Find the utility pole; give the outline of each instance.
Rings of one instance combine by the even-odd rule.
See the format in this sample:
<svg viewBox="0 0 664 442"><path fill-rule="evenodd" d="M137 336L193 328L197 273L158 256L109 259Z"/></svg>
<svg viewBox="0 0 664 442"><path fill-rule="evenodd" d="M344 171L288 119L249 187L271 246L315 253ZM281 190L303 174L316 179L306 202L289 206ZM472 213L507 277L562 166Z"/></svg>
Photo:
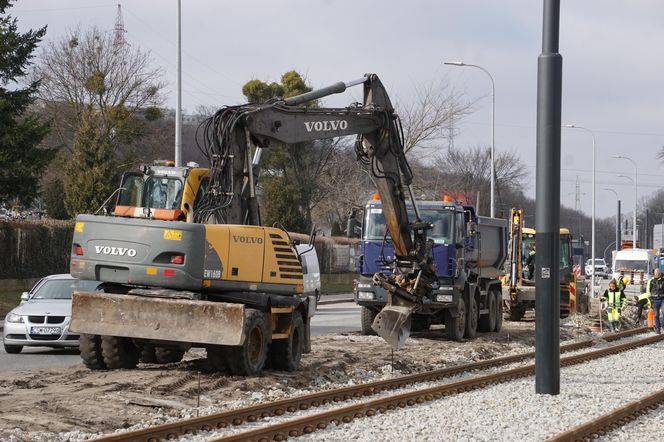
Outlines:
<svg viewBox="0 0 664 442"><path fill-rule="evenodd" d="M175 121L175 156L174 158L175 166L180 167L182 164L182 132L181 123L182 119L181 110L181 101L182 97L181 88L181 0L178 0L177 11L177 57L176 98Z"/></svg>
<svg viewBox="0 0 664 442"><path fill-rule="evenodd" d="M537 251L536 258L536 350L535 363L536 367L535 380L536 393L557 395L560 391L560 358L559 347L560 343L559 320L560 314L559 255L561 136L562 56L558 53L559 41L560 0L544 0L542 51L538 58L537 127L536 210Z"/></svg>
<svg viewBox="0 0 664 442"><path fill-rule="evenodd" d="M114 48L118 49L122 48L126 43L125 36L125 31L122 14L121 8L121 4L117 4L117 9L115 25L114 30Z"/></svg>

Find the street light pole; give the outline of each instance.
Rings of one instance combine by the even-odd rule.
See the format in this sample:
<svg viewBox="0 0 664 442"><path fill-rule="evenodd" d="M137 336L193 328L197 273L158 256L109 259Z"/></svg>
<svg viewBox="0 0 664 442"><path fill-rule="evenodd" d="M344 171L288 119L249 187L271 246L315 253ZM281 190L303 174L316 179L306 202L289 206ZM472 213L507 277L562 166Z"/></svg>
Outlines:
<svg viewBox="0 0 664 442"><path fill-rule="evenodd" d="M490 167L491 168L490 175L490 217L494 217L495 213L495 86L493 77L488 70L480 66L472 64L468 64L459 61L455 62L443 62L447 65L466 67L473 67L481 70L488 75L491 82L491 96L492 100L491 115L491 130Z"/></svg>
<svg viewBox="0 0 664 442"><path fill-rule="evenodd" d="M607 188L603 188L603 190L611 192L615 194L617 202L616 223L616 234L615 247L616 253L619 249L620 235L620 200L617 192L613 189Z"/></svg>
<svg viewBox="0 0 664 442"><path fill-rule="evenodd" d="M632 159L628 157L624 156L613 156L613 158L620 159L624 159L628 160L633 164L634 168L634 205L633 228L633 249L636 249L636 239L637 239L636 235L637 229L636 231L637 211L637 197L638 179L637 166L636 162Z"/></svg>
<svg viewBox="0 0 664 442"><path fill-rule="evenodd" d="M595 296L595 253L596 249L595 242L595 214L596 198L595 194L596 182L596 138L594 132L585 127L572 124L562 126L568 128L584 130L590 134L592 138L592 188L591 231L591 243L592 241L591 254L592 263L591 268L591 287L594 298Z"/></svg>

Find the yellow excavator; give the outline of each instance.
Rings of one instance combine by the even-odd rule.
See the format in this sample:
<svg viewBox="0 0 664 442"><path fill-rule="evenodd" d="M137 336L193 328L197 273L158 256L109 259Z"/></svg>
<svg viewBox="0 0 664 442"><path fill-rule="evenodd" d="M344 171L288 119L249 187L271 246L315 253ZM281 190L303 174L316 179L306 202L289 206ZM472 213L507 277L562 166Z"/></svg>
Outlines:
<svg viewBox="0 0 664 442"><path fill-rule="evenodd" d="M257 374L267 365L292 371L299 366L301 355L308 347L310 319L315 310L315 296L306 293L301 257L284 229L261 226L255 183L262 148L357 134L355 148L358 159L371 175L381 197L383 211L394 247L394 273L374 275L374 282L390 292L390 300L374 320L374 330L395 348L402 346L410 330L410 314L422 305L422 298L430 293L436 276L426 232L433 226L421 220L411 186L412 173L404 154L401 125L382 83L374 73L355 80L281 100L222 108L204 124L203 149L209 161L209 168L160 164L146 166L140 171L125 174L111 216L79 215L76 220L71 257L71 274L77 278L102 281L100 291L74 293L71 330L81 333L81 357L90 369L135 367L139 360L176 361L189 347L203 347L213 368L243 375ZM344 108L303 107L299 105L341 91L356 84L364 86L363 102ZM410 200L415 220L409 220L406 199Z"/></svg>

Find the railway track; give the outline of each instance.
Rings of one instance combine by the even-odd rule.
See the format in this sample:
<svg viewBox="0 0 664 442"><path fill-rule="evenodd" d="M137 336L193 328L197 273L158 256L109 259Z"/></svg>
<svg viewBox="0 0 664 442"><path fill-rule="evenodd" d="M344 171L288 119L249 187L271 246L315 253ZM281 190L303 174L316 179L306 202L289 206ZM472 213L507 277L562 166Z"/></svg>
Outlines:
<svg viewBox="0 0 664 442"><path fill-rule="evenodd" d="M437 381L454 375L506 365L534 358L534 352L508 356L385 380L375 381L359 385L318 392L268 403L218 413L138 430L112 434L95 440L105 442L134 441L156 441L174 439L182 435L194 434L238 426L274 416L278 416L354 399L366 398L383 392L431 381ZM483 387L495 383L530 375L534 372L534 364L517 369L504 371L495 375L481 376L436 387L427 393L417 394L411 398L406 392L395 396L395 401L380 405L384 398L376 399L363 404L371 404L368 408L360 405L354 405L333 411L315 414L323 419L315 424L308 422L295 425L287 431L280 427L272 436L266 435L255 436L247 434L245 438L220 440L253 440L272 440L309 432L326 427L330 422L337 423L346 422L360 416L371 415L391 409L424 402L460 392ZM561 346L561 352L569 352L591 347L595 341L586 340ZM602 337L608 342L645 332L644 327ZM575 362L566 362L569 358L561 359L561 364L579 363L588 360L579 355L573 357ZM618 350L619 345L600 350L600 357Z"/></svg>
<svg viewBox="0 0 664 442"><path fill-rule="evenodd" d="M664 390L661 390L648 395L636 401L631 402L608 413L571 429L548 440L548 442L571 442L592 440L605 435L644 415L657 408L664 405Z"/></svg>

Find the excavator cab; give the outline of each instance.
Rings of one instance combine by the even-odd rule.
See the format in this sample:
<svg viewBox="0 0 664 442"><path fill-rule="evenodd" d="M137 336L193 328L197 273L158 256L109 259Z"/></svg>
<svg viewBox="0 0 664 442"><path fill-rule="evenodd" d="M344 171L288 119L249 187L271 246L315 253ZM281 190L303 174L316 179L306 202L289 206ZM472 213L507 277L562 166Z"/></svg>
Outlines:
<svg viewBox="0 0 664 442"><path fill-rule="evenodd" d="M113 213L115 216L139 218L146 218L173 221L191 221L188 217L195 205L196 200L203 192L208 181L208 169L200 168L195 163L191 163L185 167L175 167L172 162L157 162L153 165L143 166L142 172L128 172L123 175L121 186Z"/></svg>

